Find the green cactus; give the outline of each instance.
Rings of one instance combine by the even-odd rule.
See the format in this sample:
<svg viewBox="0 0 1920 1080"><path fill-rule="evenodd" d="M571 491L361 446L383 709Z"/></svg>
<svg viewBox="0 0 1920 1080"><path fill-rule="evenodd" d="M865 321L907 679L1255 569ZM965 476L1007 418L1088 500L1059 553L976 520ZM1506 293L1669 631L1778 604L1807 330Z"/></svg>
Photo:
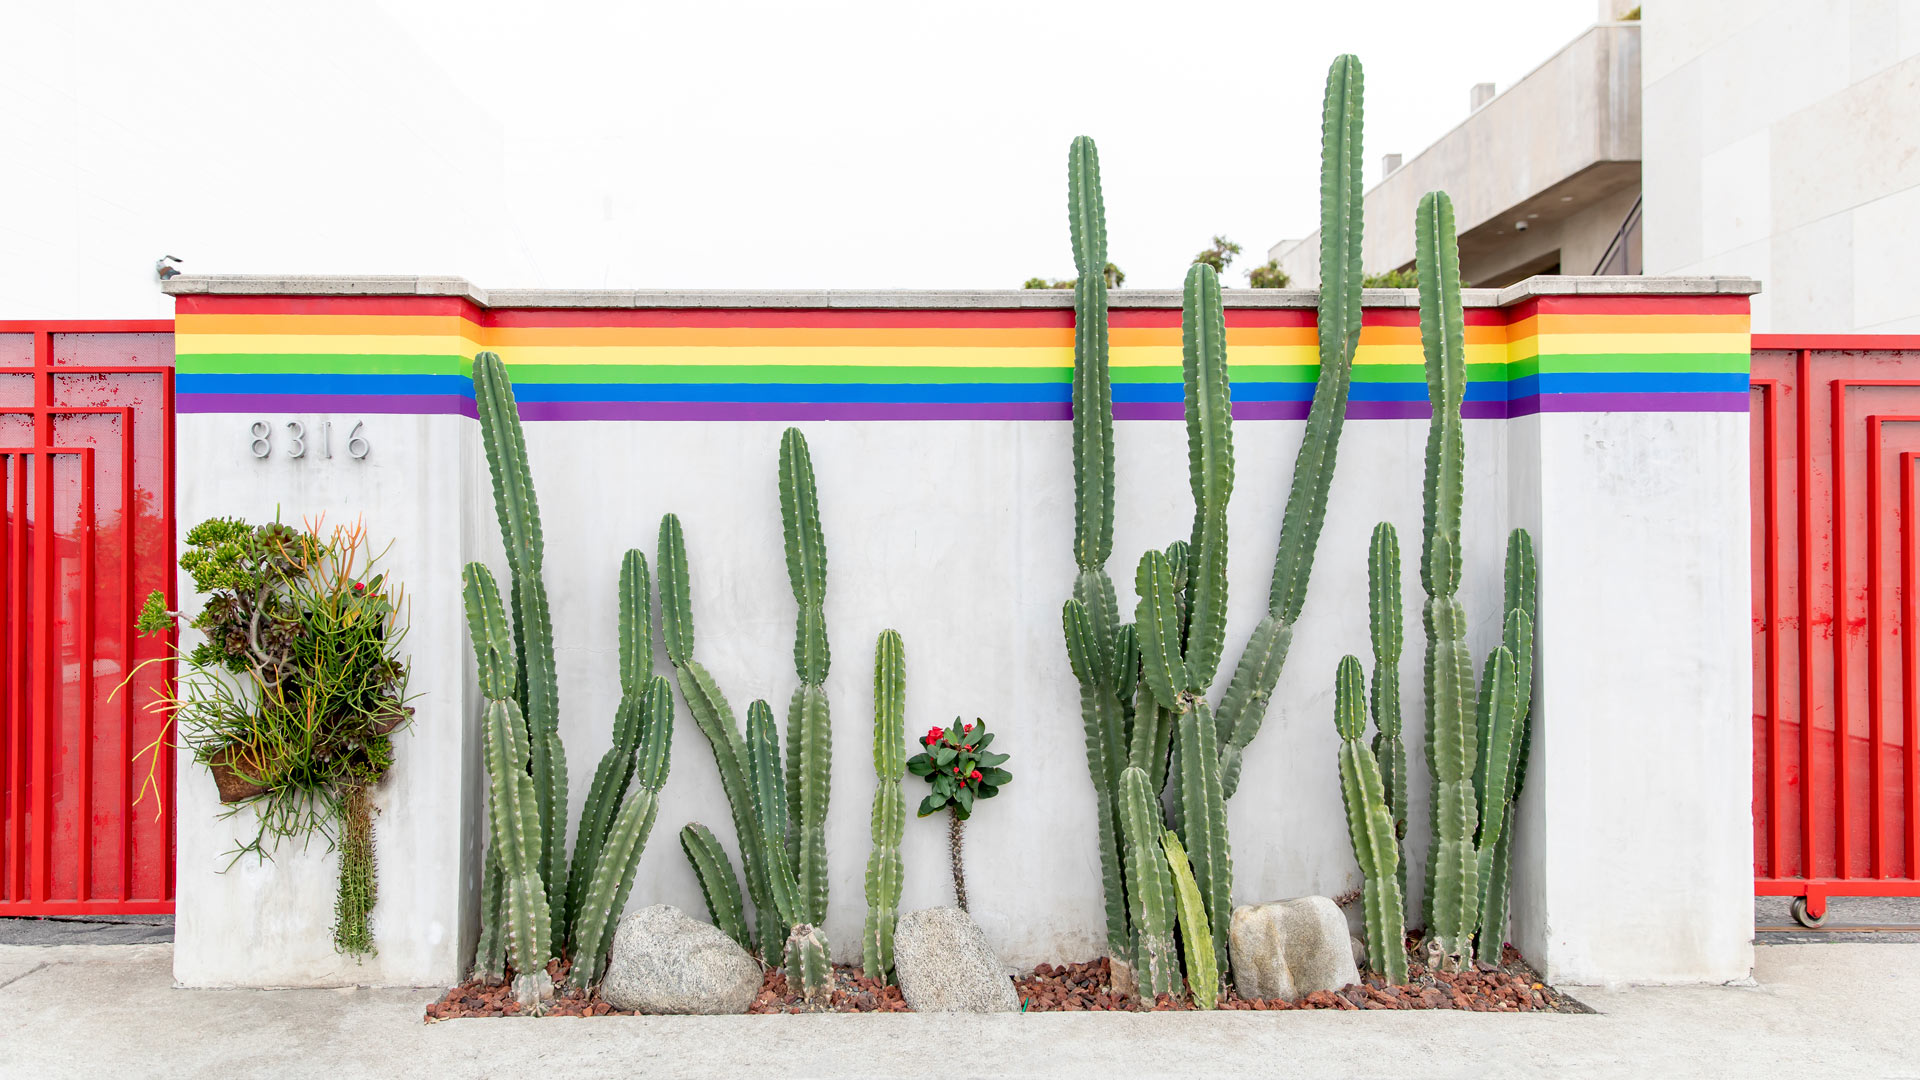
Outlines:
<svg viewBox="0 0 1920 1080"><path fill-rule="evenodd" d="M1478 857L1474 839L1479 820L1474 789L1478 745L1474 723L1476 690L1466 635L1466 617L1458 595L1461 573L1460 519L1463 494L1463 431L1460 414L1466 380L1458 257L1451 204L1444 192L1423 196L1416 218L1416 261L1420 282L1421 329L1432 418L1427 446L1421 579L1426 596L1423 619L1426 635L1427 756L1432 780L1432 837L1427 868L1427 919L1429 952L1439 966L1449 966L1471 950L1471 937L1477 925Z"/></svg>
<svg viewBox="0 0 1920 1080"><path fill-rule="evenodd" d="M1400 858L1381 770L1372 752L1362 740L1365 724L1364 706L1365 688L1360 660L1350 655L1342 659L1337 671L1334 721L1342 742L1339 758L1342 794L1353 848L1364 875L1362 895L1369 958L1390 984L1404 984L1408 979L1408 963L1404 940L1404 898L1399 875Z"/></svg>
<svg viewBox="0 0 1920 1080"><path fill-rule="evenodd" d="M1216 957L1229 957L1227 936L1231 918L1232 865L1214 722L1203 697L1194 701L1191 708L1178 714L1178 734L1182 767L1177 797L1184 839L1207 910Z"/></svg>
<svg viewBox="0 0 1920 1080"><path fill-rule="evenodd" d="M633 775L644 713L643 699L648 690L653 651L651 631L651 581L644 555L636 549L625 552L620 576L618 621L621 697L613 730L613 743L599 763L576 831L565 920L570 933L578 933L575 921L594 877L595 866Z"/></svg>
<svg viewBox="0 0 1920 1080"><path fill-rule="evenodd" d="M1131 952L1142 997L1150 1001L1163 993L1177 993L1180 979L1174 936L1175 903L1170 868L1159 840L1163 831L1158 801L1143 770L1130 766L1123 770L1120 801L1126 846L1125 865L1131 922L1136 937Z"/></svg>
<svg viewBox="0 0 1920 1080"><path fill-rule="evenodd" d="M1108 331L1106 228L1097 150L1091 138L1079 136L1069 146L1068 205L1071 241L1076 268L1074 360L1071 397L1075 500L1074 558L1077 570L1071 597L1064 605L1063 622L1070 660L1079 685L1088 764L1095 791L1109 953L1129 956L1131 937L1121 859L1120 775L1128 760L1127 711L1136 679L1120 663L1123 659L1116 593L1104 567L1111 553L1114 520L1114 443Z"/></svg>
<svg viewBox="0 0 1920 1080"><path fill-rule="evenodd" d="M1523 779L1530 729L1535 581L1535 562L1530 534L1517 528L1509 534L1505 581L1506 614L1502 645L1512 661L1511 689L1503 703L1511 714L1509 735L1495 722L1482 732L1479 790L1481 794L1482 821L1479 836L1480 912L1477 957L1483 963L1499 964L1509 914L1513 812ZM1507 763L1503 776L1494 759L1503 754Z"/></svg>
<svg viewBox="0 0 1920 1080"><path fill-rule="evenodd" d="M488 983L497 983L505 979L507 968L506 941L503 923L505 895L505 883L498 862L498 851L490 842L484 855L480 909L480 936L476 946L474 976Z"/></svg>
<svg viewBox="0 0 1920 1080"><path fill-rule="evenodd" d="M543 578L543 541L537 501L512 385L503 363L495 352L483 351L474 358L473 381L478 418L512 585L513 636L520 686L518 701L527 721L532 775L539 807L541 870L551 910L564 910L567 902L566 813L568 803L566 764L558 728L557 684L550 613ZM561 942L557 939L548 946L557 954Z"/></svg>
<svg viewBox="0 0 1920 1080"><path fill-rule="evenodd" d="M789 932L776 953L781 956L789 982L809 1001L822 999L831 989L830 952L823 927L808 916L810 898L791 860L784 835L791 826L787 787L782 776L779 739L771 709L764 700L755 700L748 708L746 744L754 814L759 834L759 845L774 909Z"/></svg>
<svg viewBox="0 0 1920 1080"><path fill-rule="evenodd" d="M483 723L484 756L492 795L489 808L491 843L497 855L503 899L501 928L508 962L520 975L540 971L552 955L553 931L548 896L541 876L537 793L528 767L531 754L526 725L514 696L517 681L510 637L495 580L483 564L469 563L463 574L465 608L479 672L480 689L487 702Z"/></svg>
<svg viewBox="0 0 1920 1080"><path fill-rule="evenodd" d="M1185 956L1188 987L1197 1008L1209 1010L1215 1007L1220 986L1220 973L1206 906L1178 834L1171 829L1161 833L1164 855L1170 868L1182 940L1185 944Z"/></svg>
<svg viewBox="0 0 1920 1080"><path fill-rule="evenodd" d="M824 684L830 661L824 614L827 567L814 474L806 441L798 429L789 427L783 435L780 450L780 497L788 572L798 609L794 655L801 684L791 699L788 717L789 852L794 855L807 923L824 922L828 898L828 871L825 842L825 826L830 790L831 720Z"/></svg>
<svg viewBox="0 0 1920 1080"><path fill-rule="evenodd" d="M905 670L904 645L901 636L891 629L881 632L876 644L874 686L874 762L876 785L871 814L872 845L866 872L867 915L862 947L865 975L885 983L893 966L893 940L903 882L903 868L900 852L904 826L905 802L902 784L905 773Z"/></svg>
<svg viewBox="0 0 1920 1080"><path fill-rule="evenodd" d="M657 814L659 793L668 771L673 710L672 688L663 677L652 677L640 703L641 716L635 783L630 787L606 836L599 856L591 866L592 878L572 930L574 945L569 983L584 988L593 985L604 971L607 950L626 905L637 867Z"/></svg>
<svg viewBox="0 0 1920 1080"><path fill-rule="evenodd" d="M1403 845L1406 833L1408 780L1400 704L1399 665L1405 641L1400 559L1397 533L1392 525L1383 521L1374 528L1369 551L1369 619L1374 671L1370 702L1375 731L1371 747L1381 773L1386 806L1393 820L1395 845ZM1401 858L1395 872L1403 898L1406 892L1406 859Z"/></svg>
<svg viewBox="0 0 1920 1080"><path fill-rule="evenodd" d="M745 919L739 880L724 847L705 825L691 823L683 827L680 836L682 847L695 873L713 923L744 948L751 950L756 946Z"/></svg>
<svg viewBox="0 0 1920 1080"><path fill-rule="evenodd" d="M1237 787L1243 753L1260 728L1305 600L1315 551L1325 518L1327 501L1348 402L1352 365L1361 330L1362 148L1363 73L1357 57L1342 54L1329 69L1323 113L1323 154L1321 176L1321 289L1317 320L1319 364L1317 382L1285 509L1266 616L1259 622L1241 656L1218 709L1223 789L1229 799Z"/></svg>
<svg viewBox="0 0 1920 1080"><path fill-rule="evenodd" d="M783 952L784 967L790 983L807 1002L822 1003L830 998L832 986L830 947L823 927L799 922L793 926Z"/></svg>

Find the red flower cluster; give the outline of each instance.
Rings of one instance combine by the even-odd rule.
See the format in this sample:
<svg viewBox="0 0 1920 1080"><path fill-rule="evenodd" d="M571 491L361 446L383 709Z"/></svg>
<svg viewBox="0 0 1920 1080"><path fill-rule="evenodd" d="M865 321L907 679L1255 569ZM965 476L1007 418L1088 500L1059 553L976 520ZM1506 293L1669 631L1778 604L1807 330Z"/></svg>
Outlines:
<svg viewBox="0 0 1920 1080"><path fill-rule="evenodd" d="M365 583L357 582L352 585L353 590L356 594L365 592L366 587Z"/></svg>
<svg viewBox="0 0 1920 1080"><path fill-rule="evenodd" d="M930 745L938 741L944 737L945 733L944 729L939 727L932 727L922 739L923 744Z"/></svg>

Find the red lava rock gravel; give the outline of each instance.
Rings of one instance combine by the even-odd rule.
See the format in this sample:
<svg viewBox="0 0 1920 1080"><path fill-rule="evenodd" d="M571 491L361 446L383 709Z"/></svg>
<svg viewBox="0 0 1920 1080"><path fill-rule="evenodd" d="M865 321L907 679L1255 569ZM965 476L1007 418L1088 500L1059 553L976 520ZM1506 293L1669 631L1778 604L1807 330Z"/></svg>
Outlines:
<svg viewBox="0 0 1920 1080"><path fill-rule="evenodd" d="M1217 1002L1220 1010L1456 1010L1486 1012L1586 1012L1590 1010L1546 985L1510 947L1501 966L1477 965L1463 972L1430 972L1414 960L1407 985L1390 986L1374 974L1339 991L1318 991L1295 1003L1279 1000L1243 999L1227 991ZM1024 1011L1150 1011L1191 1010L1191 1003L1164 994L1151 1003L1114 991L1106 958L1082 963L1038 966L1032 974L1014 980ZM898 987L867 979L855 966L843 965L834 969L834 987L830 1005L808 1005L789 990L784 973L770 969L748 1012L757 1014L819 1012L909 1012ZM506 984L491 985L473 979L449 990L443 998L427 1007L426 1020L521 1015L523 1011ZM563 987L541 1013L548 1016L635 1015L579 990ZM566 966L557 961L548 968L555 980L564 978Z"/></svg>

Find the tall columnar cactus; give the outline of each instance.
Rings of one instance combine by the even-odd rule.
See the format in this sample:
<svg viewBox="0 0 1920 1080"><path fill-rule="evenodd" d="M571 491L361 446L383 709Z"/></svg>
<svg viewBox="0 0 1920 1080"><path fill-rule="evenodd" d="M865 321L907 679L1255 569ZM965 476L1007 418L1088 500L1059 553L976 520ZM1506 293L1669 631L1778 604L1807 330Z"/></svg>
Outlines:
<svg viewBox="0 0 1920 1080"><path fill-rule="evenodd" d="M748 706L746 752L759 845L773 906L781 922L788 928L779 951L789 982L808 1000L819 1000L831 991L830 953L824 929L808 916L808 896L787 849L786 835L791 826L787 787L782 777L779 738L769 705L758 699Z"/></svg>
<svg viewBox="0 0 1920 1080"><path fill-rule="evenodd" d="M657 814L659 794L669 768L673 704L671 687L663 677L652 676L640 701L640 729L634 778L603 841L598 857L588 866L591 878L571 930L573 949L569 982L584 989L597 982L605 967L607 951L628 899L637 867Z"/></svg>
<svg viewBox="0 0 1920 1080"><path fill-rule="evenodd" d="M1180 974L1174 936L1175 902L1171 874L1160 839L1163 831L1159 804L1144 771L1131 765L1122 771L1121 796L1122 828L1125 839L1126 894L1135 938L1131 951L1141 994L1150 1001L1162 993L1178 993Z"/></svg>
<svg viewBox="0 0 1920 1080"><path fill-rule="evenodd" d="M1384 799L1393 821L1396 846L1403 843L1406 835L1408 782L1400 703L1399 665L1404 645L1404 623L1399 549L1396 530L1390 523L1380 522L1373 532L1369 553L1369 617L1374 671L1370 702L1375 731L1371 747L1382 776ZM1406 891L1406 859L1401 857L1395 874L1403 897Z"/></svg>
<svg viewBox="0 0 1920 1080"><path fill-rule="evenodd" d="M1176 832L1166 829L1162 835L1163 850L1170 868L1182 940L1184 944L1188 987L1196 1006L1202 1009L1214 1009L1220 985L1220 973L1206 906L1183 846Z"/></svg>
<svg viewBox="0 0 1920 1080"><path fill-rule="evenodd" d="M1381 770L1372 751L1362 741L1365 726L1364 679L1359 659L1348 655L1341 661L1337 672L1334 721L1342 742L1339 757L1341 786L1353 849L1364 875L1363 904L1369 957L1390 983L1405 983L1409 974L1404 938L1404 899L1399 873L1400 859L1392 815L1387 803Z"/></svg>
<svg viewBox="0 0 1920 1080"><path fill-rule="evenodd" d="M626 551L620 572L618 625L621 696L614 723L613 742L597 767L576 832L566 914L570 934L579 931L574 922L594 879L595 867L633 776L645 713L645 697L649 689L653 651L651 607L651 582L646 561L640 550Z"/></svg>
<svg viewBox="0 0 1920 1080"><path fill-rule="evenodd" d="M1105 220L1097 151L1090 137L1075 137L1069 150L1068 193L1069 224L1076 270L1072 429L1075 494L1074 558L1077 574L1062 616L1069 655L1079 687L1088 763L1094 786L1109 953L1128 956L1132 940L1121 859L1120 776L1128 761L1127 716L1137 681L1124 656L1116 593L1105 567L1111 552L1114 523L1114 445L1111 383L1108 362L1107 252Z"/></svg>
<svg viewBox="0 0 1920 1080"><path fill-rule="evenodd" d="M902 788L905 770L905 665L903 640L896 630L883 630L876 643L874 685L874 762L876 785L871 814L872 845L866 872L867 917L863 939L863 967L867 977L885 982L893 965L893 941L903 883L903 868L899 849L904 829L905 797Z"/></svg>
<svg viewBox="0 0 1920 1080"><path fill-rule="evenodd" d="M483 723L484 754L491 792L489 811L491 846L499 876L501 901L500 928L507 962L521 975L541 970L552 953L553 930L546 888L541 875L537 794L528 767L530 755L526 725L515 697L516 677L512 640L494 579L482 563L469 563L463 573L465 607L478 668L481 693L487 701Z"/></svg>
<svg viewBox="0 0 1920 1080"><path fill-rule="evenodd" d="M698 728L709 742L730 808L749 894L756 909L757 940L762 957L770 963L784 948L787 931L773 904L760 854L760 831L754 814L744 740L732 709L714 677L693 657L694 631L689 568L682 526L676 515L668 514L661 519L656 557L665 645L679 687ZM731 891L716 881L703 881L710 903L714 897L739 893L737 884ZM716 873L723 867L731 874L731 864L709 860L705 870ZM701 861L688 851L697 873L702 871ZM722 914L714 911L716 925L721 924Z"/></svg>
<svg viewBox="0 0 1920 1080"><path fill-rule="evenodd" d="M789 427L783 435L779 455L779 487L788 574L798 609L794 650L795 665L800 681L788 709L788 780L791 821L788 840L804 902L804 921L817 924L825 920L828 897L828 871L825 841L825 826L830 791L831 719L824 684L830 661L824 610L827 563L814 474L806 441L799 429Z"/></svg>
<svg viewBox="0 0 1920 1080"><path fill-rule="evenodd" d="M536 497L514 394L504 365L496 353L481 351L474 360L473 381L478 419L511 580L512 633L520 685L517 699L527 723L531 770L539 811L541 868L550 907L558 912L567 905L566 816L568 802L566 764L558 728L557 684L550 613L543 578L544 547ZM557 954L561 942L555 939L548 947Z"/></svg>
<svg viewBox="0 0 1920 1080"><path fill-rule="evenodd" d="M1319 366L1317 382L1285 509L1266 616L1255 626L1217 710L1224 791L1229 798L1237 787L1243 752L1260 728L1306 597L1312 562L1324 521L1339 439L1347 408L1352 365L1361 330L1362 148L1363 75L1358 57L1343 55L1335 59L1328 74L1323 114L1323 155L1321 175L1321 290L1317 318Z"/></svg>
<svg viewBox="0 0 1920 1080"><path fill-rule="evenodd" d="M1535 600L1535 561L1530 534L1517 528L1509 534L1505 579L1505 616L1502 647L1511 659L1511 686L1502 699L1502 710L1494 710L1480 733L1480 767L1477 782L1482 818L1479 832L1480 924L1476 958L1485 963L1499 963L1509 913L1513 811L1524 776L1526 754L1529 742ZM1507 766L1503 771L1498 764L1503 756Z"/></svg>
<svg viewBox="0 0 1920 1080"><path fill-rule="evenodd" d="M1479 820L1473 784L1476 770L1475 686L1464 610L1458 597L1461 574L1460 525L1463 494L1463 429L1460 414L1466 378L1458 257L1451 202L1443 192L1422 197L1416 219L1416 262L1419 278L1421 332L1432 415L1427 446L1421 579L1426 598L1422 619L1426 633L1427 756L1432 780L1432 839L1426 871L1429 953L1445 963L1468 953L1477 923L1478 860L1474 837Z"/></svg>
<svg viewBox="0 0 1920 1080"><path fill-rule="evenodd" d="M751 950L757 945L746 922L738 877L723 846L706 825L691 823L683 827L680 836L682 847L692 867L714 924L744 948Z"/></svg>

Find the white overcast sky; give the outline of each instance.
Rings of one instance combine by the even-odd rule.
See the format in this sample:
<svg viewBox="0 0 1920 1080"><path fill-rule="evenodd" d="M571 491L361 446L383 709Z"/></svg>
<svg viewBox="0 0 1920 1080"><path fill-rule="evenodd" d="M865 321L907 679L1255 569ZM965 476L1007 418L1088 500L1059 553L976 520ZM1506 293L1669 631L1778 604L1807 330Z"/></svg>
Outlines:
<svg viewBox="0 0 1920 1080"><path fill-rule="evenodd" d="M1064 208L1066 146L1075 134L1092 134L1101 150L1112 256L1135 286L1176 287L1191 256L1220 231L1248 249L1231 280L1276 240L1309 232L1316 223L1320 104L1327 62L1344 50L1359 53L1366 73L1365 161L1371 185L1384 152L1415 153L1463 119L1474 82L1509 86L1595 21L1596 0L1377 0L1373 2L923 3L922 2L607 4L560 15L569 5L530 3L385 4L390 12L518 137L520 151L560 173L591 177L609 192L591 214L558 214L560 221L609 217L644 250L631 253L632 284L747 287L995 287L1072 271Z"/></svg>
<svg viewBox="0 0 1920 1080"><path fill-rule="evenodd" d="M1464 118L1474 82L1509 86L1593 23L1597 0L1374 0L1370 3L1222 2L700 2L671 4L574 0L332 0L325 6L243 0L0 3L0 39L20 45L0 69L0 143L11 151L0 177L0 317L161 315L172 307L154 286L153 259L178 254L192 273L454 273L490 287L745 288L993 288L1072 272L1064 208L1066 147L1077 133L1095 136L1102 155L1112 257L1135 287L1173 287L1212 234L1223 233L1246 247L1231 284L1274 243L1315 227L1321 92L1331 57L1356 51L1366 70L1365 164L1371 183L1386 151L1413 155Z"/></svg>

